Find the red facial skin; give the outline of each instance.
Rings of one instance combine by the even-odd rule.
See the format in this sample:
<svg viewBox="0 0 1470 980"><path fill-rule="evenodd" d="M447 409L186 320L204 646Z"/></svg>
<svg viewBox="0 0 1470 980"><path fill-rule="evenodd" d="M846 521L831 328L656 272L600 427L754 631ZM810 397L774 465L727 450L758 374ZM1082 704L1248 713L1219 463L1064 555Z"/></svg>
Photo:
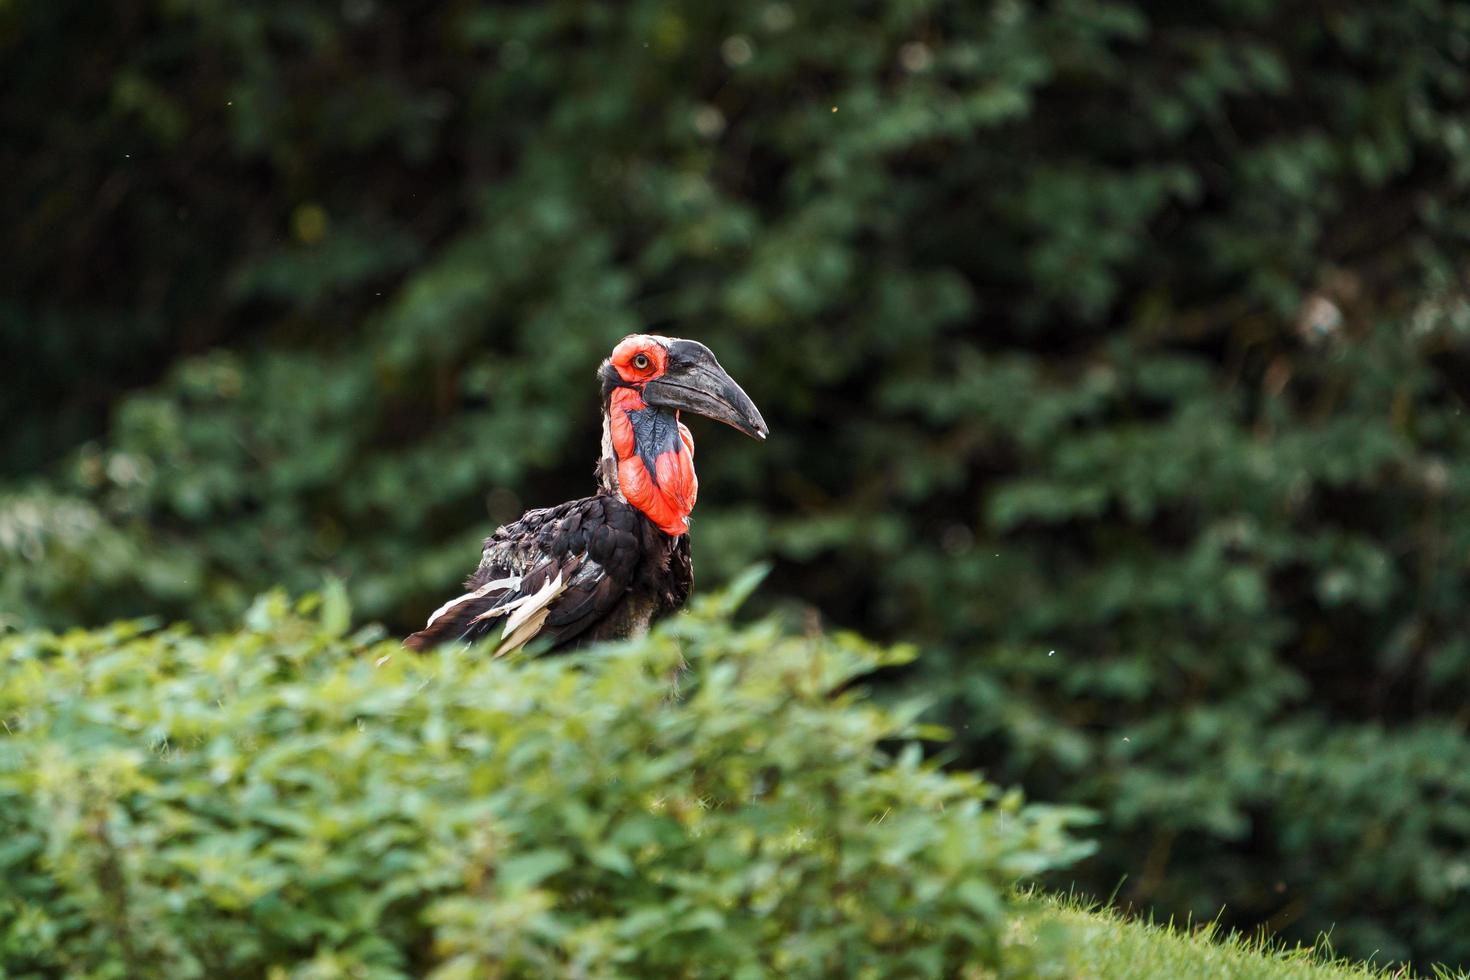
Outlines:
<svg viewBox="0 0 1470 980"><path fill-rule="evenodd" d="M688 532L688 519L697 499L698 483L693 464L693 437L681 421L678 426L683 450L662 452L655 459L655 473L651 474L638 454L633 426L626 413L646 408L641 396L642 384L662 375L667 367L667 352L659 342L650 337L638 335L623 340L614 350L610 360L622 379L637 386L614 389L609 407L613 449L618 459L619 487L624 497L668 535L677 536ZM647 360L643 366L637 365L640 355Z"/></svg>

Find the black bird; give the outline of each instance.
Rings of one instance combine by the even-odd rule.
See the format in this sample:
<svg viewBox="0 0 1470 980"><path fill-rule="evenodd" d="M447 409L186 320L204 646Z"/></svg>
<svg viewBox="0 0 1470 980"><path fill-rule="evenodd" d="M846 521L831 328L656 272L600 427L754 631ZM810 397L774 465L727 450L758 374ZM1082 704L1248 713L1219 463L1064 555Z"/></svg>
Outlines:
<svg viewBox="0 0 1470 980"><path fill-rule="evenodd" d="M693 440L679 413L687 411L726 423L762 441L769 433L758 409L706 346L694 341L640 334L624 338L600 367L603 417L602 457L597 468L599 487L595 495L532 511L499 529L485 541L480 565L465 583L466 593L442 605L423 628L405 639L404 646L419 651L444 642L470 641L498 634L497 657L539 637L559 647L577 642L640 636L652 622L684 605L693 584L687 520L696 500L698 485L693 465Z"/></svg>

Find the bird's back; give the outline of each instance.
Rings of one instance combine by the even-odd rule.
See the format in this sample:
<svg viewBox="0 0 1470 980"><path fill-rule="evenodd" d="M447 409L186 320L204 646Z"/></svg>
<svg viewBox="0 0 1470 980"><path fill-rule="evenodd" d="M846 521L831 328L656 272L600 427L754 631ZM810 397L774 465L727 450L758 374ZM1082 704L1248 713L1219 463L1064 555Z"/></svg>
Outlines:
<svg viewBox="0 0 1470 980"><path fill-rule="evenodd" d="M500 528L485 542L479 566L465 583L466 593L440 607L426 627L404 641L411 649L423 649L448 641L471 641L498 634L497 655L535 639L550 640L554 648L582 641L617 639L642 633L653 621L683 605L692 587L692 564L687 535L671 536L659 530L646 516L616 494L601 492L553 507L532 510Z"/></svg>

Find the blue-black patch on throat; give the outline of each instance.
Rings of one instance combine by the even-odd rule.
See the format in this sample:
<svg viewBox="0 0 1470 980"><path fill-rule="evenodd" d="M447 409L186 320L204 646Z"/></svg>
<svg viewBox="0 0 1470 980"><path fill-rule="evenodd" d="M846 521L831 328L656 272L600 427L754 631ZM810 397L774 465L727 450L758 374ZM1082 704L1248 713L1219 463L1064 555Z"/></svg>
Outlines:
<svg viewBox="0 0 1470 980"><path fill-rule="evenodd" d="M647 407L626 412L633 429L636 452L643 462L652 482L657 485L656 459L665 452L682 452L683 444L679 430L677 411L670 409Z"/></svg>

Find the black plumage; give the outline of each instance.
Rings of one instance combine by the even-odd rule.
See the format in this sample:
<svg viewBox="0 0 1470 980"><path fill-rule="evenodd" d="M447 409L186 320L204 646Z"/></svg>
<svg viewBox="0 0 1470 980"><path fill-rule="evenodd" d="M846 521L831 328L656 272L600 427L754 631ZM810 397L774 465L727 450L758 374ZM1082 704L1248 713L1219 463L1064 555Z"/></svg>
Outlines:
<svg viewBox="0 0 1470 980"><path fill-rule="evenodd" d="M627 501L604 489L595 495L528 512L518 520L503 526L485 541L481 564L465 583L466 593L442 607L426 628L408 637L404 645L421 650L444 642L477 640L490 635L502 635L501 646L511 650L534 637L557 647L642 633L652 622L682 606L692 589L693 571L688 535L667 536ZM539 595L544 602L512 627L513 616L536 604Z"/></svg>

